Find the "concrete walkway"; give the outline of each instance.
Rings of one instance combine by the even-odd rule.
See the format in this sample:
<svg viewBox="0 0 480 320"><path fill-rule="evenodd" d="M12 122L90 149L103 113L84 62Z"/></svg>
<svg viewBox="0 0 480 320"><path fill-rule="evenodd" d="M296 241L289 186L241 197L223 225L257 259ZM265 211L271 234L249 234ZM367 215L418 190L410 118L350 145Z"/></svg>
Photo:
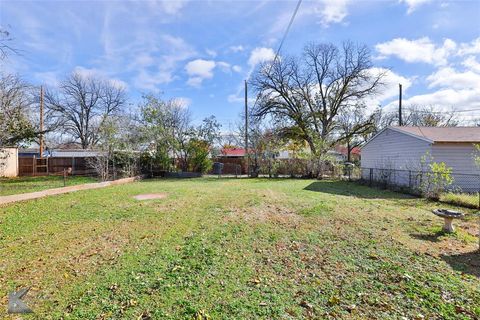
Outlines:
<svg viewBox="0 0 480 320"><path fill-rule="evenodd" d="M53 195L68 193L82 190L86 190L102 188L110 186L124 184L133 182L142 178L138 177L131 177L113 181L109 181L97 183L91 183L65 187L51 189L35 192L19 194L4 196L0 196L0 205L22 201L35 199Z"/></svg>

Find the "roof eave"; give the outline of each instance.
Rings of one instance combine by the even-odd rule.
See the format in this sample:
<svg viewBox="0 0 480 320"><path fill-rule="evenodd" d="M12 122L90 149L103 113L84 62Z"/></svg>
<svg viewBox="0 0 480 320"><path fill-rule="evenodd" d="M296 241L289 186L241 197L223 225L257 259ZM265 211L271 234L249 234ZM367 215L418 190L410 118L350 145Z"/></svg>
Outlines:
<svg viewBox="0 0 480 320"><path fill-rule="evenodd" d="M398 127L386 127L397 132L402 133L415 138L423 140L430 143L434 143L435 141L430 139L423 136L421 136L405 131Z"/></svg>

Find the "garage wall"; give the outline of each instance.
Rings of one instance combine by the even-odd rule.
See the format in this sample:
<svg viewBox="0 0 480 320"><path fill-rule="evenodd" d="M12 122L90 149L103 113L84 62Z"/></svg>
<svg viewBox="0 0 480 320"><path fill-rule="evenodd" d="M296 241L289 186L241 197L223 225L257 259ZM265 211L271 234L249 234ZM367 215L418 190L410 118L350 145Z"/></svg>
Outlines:
<svg viewBox="0 0 480 320"><path fill-rule="evenodd" d="M361 152L361 168L389 169L404 170L413 170L418 169L421 158L427 151L431 153L431 143L390 129L386 129L364 146Z"/></svg>
<svg viewBox="0 0 480 320"><path fill-rule="evenodd" d="M0 168L0 176L7 177L14 177L18 176L18 149L16 148L2 148L0 150L5 151L8 155L6 161L4 160L0 160L0 161L5 161L6 164L7 165L1 165Z"/></svg>

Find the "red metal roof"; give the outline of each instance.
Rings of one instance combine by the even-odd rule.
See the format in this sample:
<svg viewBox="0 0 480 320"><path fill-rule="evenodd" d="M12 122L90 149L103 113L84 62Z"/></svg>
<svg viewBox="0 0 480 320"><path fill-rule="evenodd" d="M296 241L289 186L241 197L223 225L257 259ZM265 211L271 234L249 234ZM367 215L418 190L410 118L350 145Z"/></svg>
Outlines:
<svg viewBox="0 0 480 320"><path fill-rule="evenodd" d="M221 151L221 155L225 156L234 157L241 157L245 156L245 149L243 148L223 148Z"/></svg>
<svg viewBox="0 0 480 320"><path fill-rule="evenodd" d="M347 147L339 145L338 144L335 148L335 152L336 151L344 155L347 155ZM361 152L360 148L356 147L355 147L351 150L351 154L354 155L360 155L361 153Z"/></svg>

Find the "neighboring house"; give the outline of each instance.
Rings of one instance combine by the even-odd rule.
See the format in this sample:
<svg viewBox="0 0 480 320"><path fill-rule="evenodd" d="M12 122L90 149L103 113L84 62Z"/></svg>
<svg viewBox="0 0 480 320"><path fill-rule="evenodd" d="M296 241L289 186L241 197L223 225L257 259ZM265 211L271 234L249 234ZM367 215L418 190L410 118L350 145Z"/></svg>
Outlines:
<svg viewBox="0 0 480 320"><path fill-rule="evenodd" d="M332 157L335 161L335 162L340 163L344 163L342 162L346 161L346 156L344 155L340 152L334 149L330 150L329 150L326 152L328 156Z"/></svg>
<svg viewBox="0 0 480 320"><path fill-rule="evenodd" d="M19 151L18 164L19 176L32 176L50 174L58 174L66 170L75 175L86 174L90 174L92 170L88 160L105 153L101 151L78 149L46 149L42 154L42 159L38 148L20 149Z"/></svg>
<svg viewBox="0 0 480 320"><path fill-rule="evenodd" d="M452 168L454 180L454 185L468 192L479 192L480 183L479 170L476 166L473 158L475 150L474 144L480 143L480 127L403 127L388 127L382 130L365 144L361 149L362 155L361 159L362 177L369 180L370 168L377 172L386 169L395 169L395 183L402 185L411 185L412 173L421 170L421 160L424 155L429 153L435 162L445 162L447 166Z"/></svg>
<svg viewBox="0 0 480 320"><path fill-rule="evenodd" d="M100 155L105 152L100 151L80 149L46 149L43 153L43 157L48 158L83 158L94 157ZM26 149L20 149L18 153L19 157L26 157L31 158L35 157L38 158L40 157L40 153L38 148L28 148Z"/></svg>
<svg viewBox="0 0 480 320"><path fill-rule="evenodd" d="M217 156L220 158L243 158L245 155L245 149L243 148L223 148L220 150L220 154Z"/></svg>
<svg viewBox="0 0 480 320"><path fill-rule="evenodd" d="M90 150L80 149L54 149L52 150L48 150L44 152L44 156L49 157L65 157L84 158L95 157L107 153L103 151Z"/></svg>
<svg viewBox="0 0 480 320"><path fill-rule="evenodd" d="M18 150L18 156L21 157L27 157L31 158L36 157L40 157L39 149L37 148L22 148Z"/></svg>
<svg viewBox="0 0 480 320"><path fill-rule="evenodd" d="M0 177L14 177L18 176L18 148L14 147L10 147L6 148L0 148Z"/></svg>
<svg viewBox="0 0 480 320"><path fill-rule="evenodd" d="M338 145L334 147L334 149L337 154L341 155L342 159L342 161L347 161L348 157L348 151L346 146ZM350 160L353 161L360 161L361 149L357 147L353 147L350 153Z"/></svg>

